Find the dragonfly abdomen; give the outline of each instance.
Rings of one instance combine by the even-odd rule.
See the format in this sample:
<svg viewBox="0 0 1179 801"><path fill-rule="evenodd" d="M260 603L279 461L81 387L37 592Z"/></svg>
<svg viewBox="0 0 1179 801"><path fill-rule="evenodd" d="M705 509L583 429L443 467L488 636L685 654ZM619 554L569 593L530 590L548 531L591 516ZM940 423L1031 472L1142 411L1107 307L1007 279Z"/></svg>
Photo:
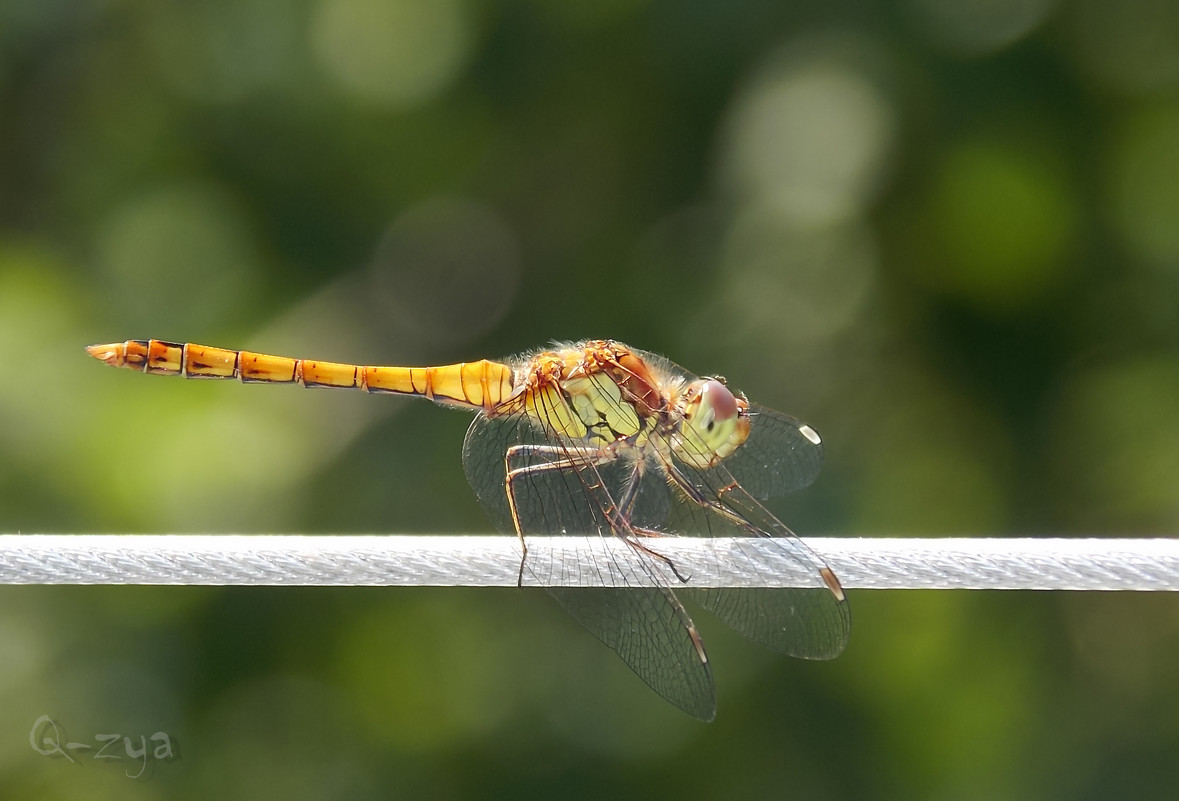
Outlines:
<svg viewBox="0 0 1179 801"><path fill-rule="evenodd" d="M238 379L244 383L297 383L307 387L337 387L424 397L442 404L490 410L511 396L514 388L512 370L505 365L486 360L435 367L409 367L365 366L273 356L249 351L239 351L187 343L175 343L156 340L130 340L125 342L91 346L86 349L91 355L109 365L165 375L180 375L191 378Z"/></svg>

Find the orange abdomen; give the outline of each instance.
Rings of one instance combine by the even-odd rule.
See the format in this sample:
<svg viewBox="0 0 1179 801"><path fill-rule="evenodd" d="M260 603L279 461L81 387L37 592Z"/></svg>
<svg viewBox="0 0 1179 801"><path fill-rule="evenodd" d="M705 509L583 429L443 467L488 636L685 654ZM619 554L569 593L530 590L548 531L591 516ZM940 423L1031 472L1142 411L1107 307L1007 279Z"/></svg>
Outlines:
<svg viewBox="0 0 1179 801"><path fill-rule="evenodd" d="M296 383L309 387L338 387L425 397L442 404L482 409L489 412L512 397L514 385L512 370L505 365L486 360L435 367L405 367L365 366L273 356L247 351L236 351L188 343L174 343L155 340L130 340L125 342L90 346L86 349L92 356L112 366L140 370L147 373L184 376L191 378L239 379L243 382Z"/></svg>

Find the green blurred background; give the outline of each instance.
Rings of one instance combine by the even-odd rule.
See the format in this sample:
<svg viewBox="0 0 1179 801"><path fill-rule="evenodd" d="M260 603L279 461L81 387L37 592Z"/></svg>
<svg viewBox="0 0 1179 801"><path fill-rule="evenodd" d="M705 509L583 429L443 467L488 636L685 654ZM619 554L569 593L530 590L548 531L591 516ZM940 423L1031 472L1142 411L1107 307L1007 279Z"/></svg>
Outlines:
<svg viewBox="0 0 1179 801"><path fill-rule="evenodd" d="M607 0L597 3L364 0L0 3L0 532L480 533L489 529L463 478L459 454L467 416L406 399L139 377L88 361L82 345L147 336L347 362L429 364L507 355L559 339L611 336L727 379L759 402L802 416L825 436L828 463L817 485L774 506L803 535L1172 535L1179 517L1179 4L1145 0L906 0L888 4ZM1179 785L1179 604L1164 595L852 592L853 640L841 660L811 665L764 652L700 613L717 674L719 719L705 726L670 708L538 590L4 588L0 592L0 793L9 798L773 798L1040 799L1173 798ZM133 781L138 762L48 759L30 748L29 728L46 713L75 741L168 732L180 755Z"/></svg>

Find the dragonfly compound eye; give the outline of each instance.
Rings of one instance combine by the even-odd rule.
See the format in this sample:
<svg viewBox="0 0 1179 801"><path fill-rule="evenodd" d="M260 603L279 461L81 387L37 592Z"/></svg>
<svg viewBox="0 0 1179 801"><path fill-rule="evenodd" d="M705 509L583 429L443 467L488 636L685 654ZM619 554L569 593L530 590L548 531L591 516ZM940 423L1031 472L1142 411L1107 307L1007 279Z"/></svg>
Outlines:
<svg viewBox="0 0 1179 801"><path fill-rule="evenodd" d="M726 446L736 430L739 416L739 410L736 398L722 383L714 379L706 379L700 383L699 393L685 411L686 423L693 431L710 455L723 450L727 451Z"/></svg>

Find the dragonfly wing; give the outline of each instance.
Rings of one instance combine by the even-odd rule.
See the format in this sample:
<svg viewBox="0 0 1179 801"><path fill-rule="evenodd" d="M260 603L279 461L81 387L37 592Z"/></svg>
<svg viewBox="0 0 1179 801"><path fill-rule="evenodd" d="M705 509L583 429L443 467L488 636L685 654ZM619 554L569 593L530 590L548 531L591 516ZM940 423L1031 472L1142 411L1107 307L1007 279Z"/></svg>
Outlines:
<svg viewBox="0 0 1179 801"><path fill-rule="evenodd" d="M668 522L671 530L697 536L737 538L729 558L741 563L732 565L739 573L764 578L767 584L774 583L761 555L742 541L752 537L765 538L787 558L805 566L813 577L814 587L788 588L769 587L684 589L677 591L708 609L734 630L772 650L799 658L830 659L842 652L849 638L851 613L842 592L837 596L824 580L824 571L833 576L825 562L757 500L722 470L696 471L681 465L672 474L673 483L690 482L692 486L678 497ZM705 504L690 496L698 492Z"/></svg>
<svg viewBox="0 0 1179 801"><path fill-rule="evenodd" d="M516 534L507 495L507 466L526 472L512 483L517 511L524 535L542 535L585 534L610 528L597 506L586 502L586 483L593 480L585 455L577 452L574 444L550 435L526 414L519 413L492 417L478 415L469 428L464 442L463 463L468 480L478 500L496 527L502 532ZM542 469L561 459L570 460L576 467L569 469Z"/></svg>
<svg viewBox="0 0 1179 801"><path fill-rule="evenodd" d="M751 640L774 651L798 658L817 660L833 659L843 651L848 640L850 623L847 602L838 600L825 588L709 588L680 590L685 596L711 612L736 631Z"/></svg>
<svg viewBox="0 0 1179 801"><path fill-rule="evenodd" d="M775 497L799 490L811 484L819 474L823 461L823 447L817 433L804 423L790 416L752 403L749 410L750 420L750 436L723 464L724 470L746 490L758 499Z"/></svg>
<svg viewBox="0 0 1179 801"><path fill-rule="evenodd" d="M653 573L645 565L649 558L636 549L616 547L616 539L633 540L635 535L629 528L615 532L620 516L609 514L625 495L634 496L626 518L635 523L665 520L672 498L662 477L650 473L637 477L638 492L628 493L627 488L636 478L636 463L547 432L522 413L497 417L477 417L468 430L464 448L464 464L468 479L486 513L501 532L529 536L573 536L586 538L586 556L576 566L549 562L543 554L530 551L523 570L531 585L562 586L571 583L569 571L608 560L615 563L622 586L630 586L624 576L642 574L638 586L651 586ZM507 472L509 465L515 475L511 484L520 531L516 531L508 501Z"/></svg>
<svg viewBox="0 0 1179 801"><path fill-rule="evenodd" d="M464 448L464 463L469 481L488 515L502 532L516 535L506 491L507 468L517 471L512 483L517 515L526 541L530 535L584 536L586 545L577 564L561 564L532 548L523 565L524 583L544 586L577 621L612 649L645 683L673 704L700 719L711 720L715 713L715 692L710 668L694 624L650 556L644 553L632 528L607 512L627 494L628 482L635 480L635 462L612 458L550 433L521 413L496 417L478 416L469 429ZM671 496L662 477L649 473L640 479L628 517L639 522L663 521L671 508ZM620 586L601 588L567 587L577 570L603 570L609 561Z"/></svg>
<svg viewBox="0 0 1179 801"><path fill-rule="evenodd" d="M687 713L706 721L714 719L716 707L715 691L711 671L693 623L674 594L669 589L656 587L623 589L573 588L552 587L548 590L578 622L616 652L635 673L657 693Z"/></svg>

